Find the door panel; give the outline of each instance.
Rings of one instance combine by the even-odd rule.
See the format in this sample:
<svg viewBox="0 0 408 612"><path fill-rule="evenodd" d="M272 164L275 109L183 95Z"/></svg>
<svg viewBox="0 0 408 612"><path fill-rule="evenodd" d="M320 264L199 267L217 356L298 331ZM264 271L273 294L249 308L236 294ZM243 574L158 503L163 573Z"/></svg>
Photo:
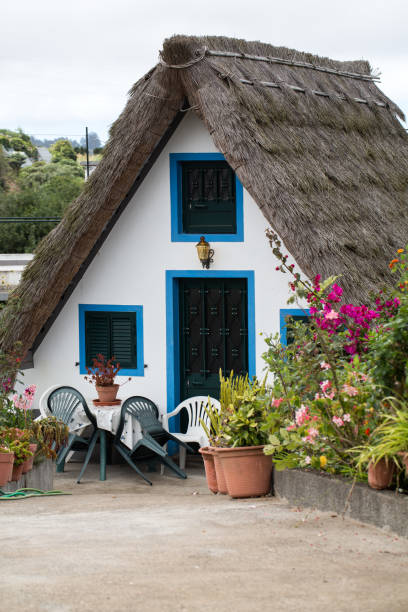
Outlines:
<svg viewBox="0 0 408 612"><path fill-rule="evenodd" d="M247 310L247 279L179 279L180 328L180 400L196 395L204 395L219 396L219 369L227 377L232 370L237 374L246 374L248 370L248 333Z"/></svg>

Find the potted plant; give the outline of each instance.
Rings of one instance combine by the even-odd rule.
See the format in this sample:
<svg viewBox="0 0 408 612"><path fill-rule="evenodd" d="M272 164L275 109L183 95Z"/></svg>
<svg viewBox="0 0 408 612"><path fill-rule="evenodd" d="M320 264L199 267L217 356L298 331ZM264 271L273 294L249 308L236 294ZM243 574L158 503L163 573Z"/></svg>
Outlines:
<svg viewBox="0 0 408 612"><path fill-rule="evenodd" d="M368 480L370 485L374 488L386 488L390 485L395 468L401 468L399 457L405 466L406 471L408 474L408 408L406 404L400 400L394 397L387 397L384 401L393 412L384 416L384 420L376 429L373 433L373 442L370 446L363 448L359 454L358 461L359 466L368 462Z"/></svg>
<svg viewBox="0 0 408 612"><path fill-rule="evenodd" d="M209 400L205 409L209 423L200 420L209 441L210 446L200 448L199 451L203 458L208 488L214 493L218 493L227 494L227 488L225 479L219 459L214 452L218 443L221 438L221 432L222 412L217 409Z"/></svg>
<svg viewBox="0 0 408 612"><path fill-rule="evenodd" d="M1 428L0 433L0 444L9 448L14 454L14 460L11 479L13 481L17 481L22 477L24 461L33 455L29 448L30 440L30 431L17 428L5 428Z"/></svg>
<svg viewBox="0 0 408 612"><path fill-rule="evenodd" d="M38 447L36 455L36 461L41 460L45 458L50 459L55 459L59 450L68 443L69 430L67 425L52 416L32 422L32 431Z"/></svg>
<svg viewBox="0 0 408 612"><path fill-rule="evenodd" d="M93 366L87 369L88 376L84 377L90 384L94 384L98 395L99 402L106 405L117 400L116 399L117 393L119 388L119 384L115 384L115 378L120 369L120 363L115 362L115 358L106 359L104 355L98 354L93 360Z"/></svg>
<svg viewBox="0 0 408 612"><path fill-rule="evenodd" d="M0 442L0 487L5 485L11 480L14 461L14 454L9 445L5 442Z"/></svg>
<svg viewBox="0 0 408 612"><path fill-rule="evenodd" d="M232 497L248 497L266 495L270 490L271 484L272 462L270 458L263 454L263 450L268 438L266 423L271 401L270 395L265 386L265 379L261 385L256 379L249 381L247 376L233 378L233 372L227 380L220 375L221 385L220 401L221 410L214 424L214 414L209 413L212 428L209 438L215 444L213 450L219 491L223 488L223 477L228 494Z"/></svg>

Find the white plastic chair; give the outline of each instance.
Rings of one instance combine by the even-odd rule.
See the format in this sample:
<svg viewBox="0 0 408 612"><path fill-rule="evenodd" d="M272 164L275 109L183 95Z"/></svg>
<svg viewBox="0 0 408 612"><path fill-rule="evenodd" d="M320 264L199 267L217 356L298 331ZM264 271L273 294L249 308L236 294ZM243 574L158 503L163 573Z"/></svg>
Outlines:
<svg viewBox="0 0 408 612"><path fill-rule="evenodd" d="M168 419L177 415L182 409L186 409L188 416L188 425L185 433L176 432L175 435L182 441L186 443L194 442L199 444L200 447L208 445L208 438L199 420L202 419L206 425L209 424L209 418L205 410L209 400L213 406L220 410L220 402L212 397L204 396L196 396L187 399L182 402L171 412L165 415L168 424ZM179 448L179 464L181 469L185 470L186 456L186 449L180 445Z"/></svg>

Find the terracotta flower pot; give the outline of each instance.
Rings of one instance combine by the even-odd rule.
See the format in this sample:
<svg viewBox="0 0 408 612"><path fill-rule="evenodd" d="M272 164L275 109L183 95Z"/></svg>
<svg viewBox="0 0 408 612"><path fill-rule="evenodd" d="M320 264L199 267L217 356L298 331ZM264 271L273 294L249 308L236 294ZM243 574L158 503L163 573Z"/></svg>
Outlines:
<svg viewBox="0 0 408 612"><path fill-rule="evenodd" d="M111 402L115 401L118 392L119 386L118 384L113 384L115 385L103 386L96 385L96 389L98 396L99 400L102 404L107 402Z"/></svg>
<svg viewBox="0 0 408 612"><path fill-rule="evenodd" d="M9 453L0 453L0 487L5 485L11 480L13 468L14 460L14 453L13 452Z"/></svg>
<svg viewBox="0 0 408 612"><path fill-rule="evenodd" d="M263 451L264 445L256 446L217 449L217 454L221 462L227 486L228 494L234 498L241 498L262 496L266 495L270 492L271 488L272 462L271 457L264 455Z"/></svg>
<svg viewBox="0 0 408 612"><path fill-rule="evenodd" d="M30 457L23 462L23 469L22 473L24 474L30 471L33 467L34 455L37 449L37 444L30 444L29 446L29 450L33 453Z"/></svg>
<svg viewBox="0 0 408 612"><path fill-rule="evenodd" d="M368 468L368 483L371 488L379 490L388 488L390 486L394 472L395 466L394 462L390 459L383 458L379 460L376 464L370 461Z"/></svg>
<svg viewBox="0 0 408 612"><path fill-rule="evenodd" d="M218 491L218 488L216 472L214 462L214 453L212 447L203 447L199 449L199 451L203 458L208 487L215 495Z"/></svg>
<svg viewBox="0 0 408 612"><path fill-rule="evenodd" d="M11 480L12 482L17 481L22 477L23 471L23 463L21 463L21 464L17 466L14 464L13 465Z"/></svg>
<svg viewBox="0 0 408 612"><path fill-rule="evenodd" d="M225 478L223 469L218 452L220 449L212 446L213 450L212 450L214 457L214 464L217 482L218 492L222 494L228 494L227 484Z"/></svg>

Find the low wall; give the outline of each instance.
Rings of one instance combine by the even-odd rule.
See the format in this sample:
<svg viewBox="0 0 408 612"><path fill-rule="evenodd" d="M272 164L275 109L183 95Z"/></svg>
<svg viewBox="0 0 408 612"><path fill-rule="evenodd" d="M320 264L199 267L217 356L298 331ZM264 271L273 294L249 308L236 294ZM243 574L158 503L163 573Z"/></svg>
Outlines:
<svg viewBox="0 0 408 612"><path fill-rule="evenodd" d="M6 485L0 487L4 492L11 492L21 488L33 488L48 491L53 489L53 484L55 469L55 462L50 459L46 459L37 465L34 465L32 470L22 476L22 478L16 482L10 482Z"/></svg>
<svg viewBox="0 0 408 612"><path fill-rule="evenodd" d="M320 510L342 514L351 490L352 482L348 480L323 473L294 469L295 470L274 471L274 491L276 495L286 499L292 505L312 507ZM346 511L345 516L383 528L385 527L404 537L408 537L408 496L391 491L377 491L372 489L364 483L355 483Z"/></svg>

